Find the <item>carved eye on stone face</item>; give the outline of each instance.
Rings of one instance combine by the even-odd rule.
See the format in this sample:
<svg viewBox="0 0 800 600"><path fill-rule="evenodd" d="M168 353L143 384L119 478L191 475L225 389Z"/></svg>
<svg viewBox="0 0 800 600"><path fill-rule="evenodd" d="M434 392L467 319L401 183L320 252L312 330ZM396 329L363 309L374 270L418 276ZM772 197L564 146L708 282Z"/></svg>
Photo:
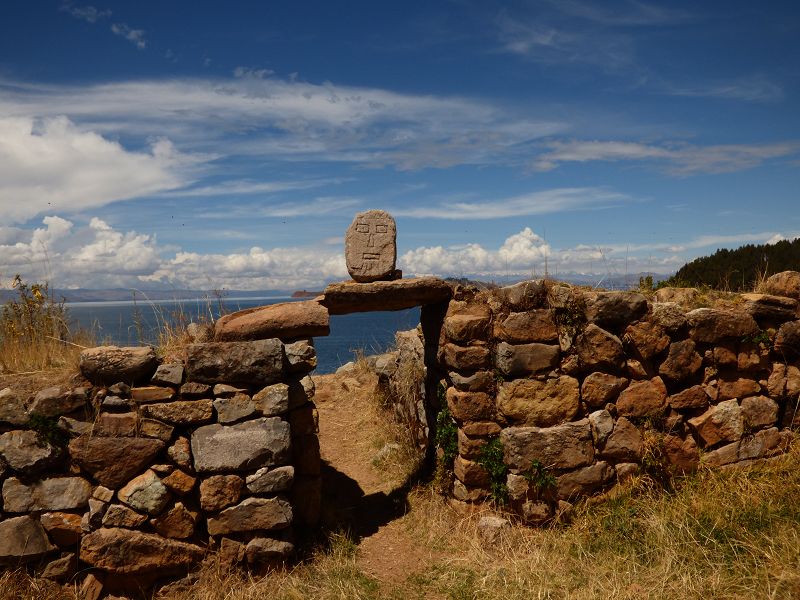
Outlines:
<svg viewBox="0 0 800 600"><path fill-rule="evenodd" d="M369 224L365 223L359 223L356 228L357 233L369 233L370 229Z"/></svg>
<svg viewBox="0 0 800 600"><path fill-rule="evenodd" d="M376 224L375 229L376 233L387 233L389 227L385 224Z"/></svg>

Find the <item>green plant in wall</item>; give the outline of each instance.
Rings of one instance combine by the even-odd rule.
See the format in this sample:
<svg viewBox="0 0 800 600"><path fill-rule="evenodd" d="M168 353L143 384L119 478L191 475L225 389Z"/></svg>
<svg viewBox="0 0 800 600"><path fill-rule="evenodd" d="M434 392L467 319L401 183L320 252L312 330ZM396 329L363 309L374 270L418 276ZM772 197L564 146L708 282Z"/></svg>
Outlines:
<svg viewBox="0 0 800 600"><path fill-rule="evenodd" d="M40 415L35 413L30 415L27 426L37 434L38 442L43 445L48 443L54 446L65 447L69 439L69 434L58 426L58 417L49 417Z"/></svg>
<svg viewBox="0 0 800 600"><path fill-rule="evenodd" d="M437 415L436 424L436 442L437 446L442 452L442 456L441 460L447 468L451 469L454 461L458 453L458 430L457 425L451 415L446 403L442 407Z"/></svg>
<svg viewBox="0 0 800 600"><path fill-rule="evenodd" d="M586 305L582 298L571 298L562 306L555 308L555 318L559 331L567 335L571 340L583 329L587 322L585 313L586 311Z"/></svg>
<svg viewBox="0 0 800 600"><path fill-rule="evenodd" d="M443 397L444 394L440 393L441 408L437 414L436 421L435 442L438 449L436 465L433 481L434 487L442 494L449 494L452 489L454 475L453 470L453 464L458 452L458 430L457 425L453 418ZM444 386L440 386L440 391Z"/></svg>
<svg viewBox="0 0 800 600"><path fill-rule="evenodd" d="M528 481L536 494L540 496L556 485L556 481L555 477L546 466L541 463L538 459L533 459L530 468L522 474Z"/></svg>
<svg viewBox="0 0 800 600"><path fill-rule="evenodd" d="M502 443L499 438L493 438L486 443L481 449L476 462L488 473L490 482L490 499L499 504L505 504L508 499L508 491L506 483L508 471L508 468L504 461L504 455Z"/></svg>

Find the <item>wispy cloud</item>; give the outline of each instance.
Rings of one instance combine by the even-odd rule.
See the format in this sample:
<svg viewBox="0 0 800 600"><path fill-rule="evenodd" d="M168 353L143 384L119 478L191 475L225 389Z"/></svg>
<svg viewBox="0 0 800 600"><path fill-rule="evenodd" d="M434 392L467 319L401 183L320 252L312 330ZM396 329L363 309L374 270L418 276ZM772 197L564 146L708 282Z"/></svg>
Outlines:
<svg viewBox="0 0 800 600"><path fill-rule="evenodd" d="M633 64L635 51L633 41L628 35L612 34L601 31L589 31L567 27L536 18L521 19L504 12L498 16L496 23L498 39L503 51L520 56L533 62L555 65L574 64L588 64L610 69L617 69Z"/></svg>
<svg viewBox="0 0 800 600"><path fill-rule="evenodd" d="M565 14L606 26L625 27L656 26L679 24L696 20L696 16L687 11L675 9L634 0L624 0L618 2L591 3L578 0L549 0L553 7Z"/></svg>
<svg viewBox="0 0 800 600"><path fill-rule="evenodd" d="M235 77L240 78L263 79L274 74L274 71L269 69L248 67L239 66L234 69L233 73Z"/></svg>
<svg viewBox="0 0 800 600"><path fill-rule="evenodd" d="M145 32L140 29L133 29L124 23L115 23L111 25L111 30L114 34L124 38L135 45L140 50L144 50L147 45L145 38Z"/></svg>
<svg viewBox="0 0 800 600"><path fill-rule="evenodd" d="M568 141L552 141L546 145L551 149L535 158L533 165L536 170L547 171L557 168L560 164L574 162L582 163L593 161L629 161L660 164L667 172L679 176L688 176L703 173L719 173L737 171L756 167L771 159L791 157L800 153L800 141L790 141L765 144L737 144L701 146L682 143L649 144L621 141L572 140Z"/></svg>
<svg viewBox="0 0 800 600"><path fill-rule="evenodd" d="M758 77L742 78L730 81L704 82L684 85L672 84L666 84L662 86L661 93L674 96L705 98L715 98L753 102L776 102L784 99L784 92L782 87L766 78L759 76Z"/></svg>
<svg viewBox="0 0 800 600"><path fill-rule="evenodd" d="M434 218L454 220L482 220L547 214L580 210L597 210L619 206L632 201L629 196L602 188L560 188L489 201L474 202L464 201L449 201L433 205L406 209L401 207L395 208L391 211L394 215L416 218Z"/></svg>
<svg viewBox="0 0 800 600"><path fill-rule="evenodd" d="M169 197L203 197L226 196L238 196L258 194L272 194L280 192L311 189L320 187L340 184L349 180L345 178L328 178L324 179L299 180L295 181L268 181L240 180L225 181L211 185L192 187L163 192L162 196Z"/></svg>
<svg viewBox="0 0 800 600"><path fill-rule="evenodd" d="M275 78L249 78L197 79L122 82L79 87L50 85L0 84L0 113L17 116L53 116L62 114L95 131L137 139L166 135L177 144L198 151L293 161L339 161L374 167L391 166L400 169L447 168L455 165L526 164L533 141L568 130L568 123L546 118L540 118L478 100L455 97L406 94L381 89L309 83Z"/></svg>
<svg viewBox="0 0 800 600"><path fill-rule="evenodd" d="M91 5L83 6L76 6L69 2L63 2L60 8L61 11L69 14L73 17L93 24L103 19L110 17L113 11L107 9L103 10L97 8Z"/></svg>

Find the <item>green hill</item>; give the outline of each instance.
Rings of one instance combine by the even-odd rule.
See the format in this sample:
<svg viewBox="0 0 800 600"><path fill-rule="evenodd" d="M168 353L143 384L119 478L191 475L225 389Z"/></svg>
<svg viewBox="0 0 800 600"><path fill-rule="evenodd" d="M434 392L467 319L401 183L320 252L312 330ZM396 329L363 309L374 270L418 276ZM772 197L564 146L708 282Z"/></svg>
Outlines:
<svg viewBox="0 0 800 600"><path fill-rule="evenodd" d="M698 258L686 264L677 271L675 275L663 282L661 286L690 287L708 286L712 288L734 291L744 291L751 290L759 279L785 270L800 270L800 237L790 241L786 240L773 244L756 245L748 244L734 250L722 249L718 250L712 255Z"/></svg>

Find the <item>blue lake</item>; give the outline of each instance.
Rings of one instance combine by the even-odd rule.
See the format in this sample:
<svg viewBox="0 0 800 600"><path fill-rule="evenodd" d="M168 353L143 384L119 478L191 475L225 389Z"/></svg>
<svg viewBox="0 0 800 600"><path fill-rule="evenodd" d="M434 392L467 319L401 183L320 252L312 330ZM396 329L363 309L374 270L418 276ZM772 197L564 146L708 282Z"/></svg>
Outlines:
<svg viewBox="0 0 800 600"><path fill-rule="evenodd" d="M92 331L97 340L119 345L136 345L156 342L158 329L164 323L186 322L219 317L219 307L216 299L210 300L194 300L140 302L126 301L66 303L72 327L79 327ZM367 354L383 353L393 344L395 332L415 328L419 322L420 309L414 308L402 311L358 313L348 315L332 316L330 321L331 331L329 336L314 338L318 359L317 373L330 373L353 358L355 351L362 350ZM224 298L223 309L227 312L258 306L293 301L288 297L271 297L267 298Z"/></svg>

